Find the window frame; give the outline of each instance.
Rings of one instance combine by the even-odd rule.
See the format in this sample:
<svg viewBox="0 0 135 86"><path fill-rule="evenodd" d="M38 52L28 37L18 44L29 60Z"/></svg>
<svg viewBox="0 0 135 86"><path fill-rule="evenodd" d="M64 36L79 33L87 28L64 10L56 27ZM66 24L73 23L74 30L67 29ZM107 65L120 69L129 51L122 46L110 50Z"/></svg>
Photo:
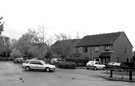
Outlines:
<svg viewBox="0 0 135 86"><path fill-rule="evenodd" d="M105 47L104 45L104 50L106 51L110 51L110 45L106 45Z"/></svg>
<svg viewBox="0 0 135 86"><path fill-rule="evenodd" d="M79 52L79 50L80 49L76 48L76 52Z"/></svg>
<svg viewBox="0 0 135 86"><path fill-rule="evenodd" d="M94 52L100 52L100 46L95 46L94 48Z"/></svg>
<svg viewBox="0 0 135 86"><path fill-rule="evenodd" d="M88 52L88 47L83 47L83 52L86 53Z"/></svg>
<svg viewBox="0 0 135 86"><path fill-rule="evenodd" d="M41 62L37 61L31 61L30 64L32 64L41 65L42 64L43 65ZM41 64L39 64L39 63L40 63Z"/></svg>
<svg viewBox="0 0 135 86"><path fill-rule="evenodd" d="M124 47L124 52L126 55L127 51L127 47Z"/></svg>

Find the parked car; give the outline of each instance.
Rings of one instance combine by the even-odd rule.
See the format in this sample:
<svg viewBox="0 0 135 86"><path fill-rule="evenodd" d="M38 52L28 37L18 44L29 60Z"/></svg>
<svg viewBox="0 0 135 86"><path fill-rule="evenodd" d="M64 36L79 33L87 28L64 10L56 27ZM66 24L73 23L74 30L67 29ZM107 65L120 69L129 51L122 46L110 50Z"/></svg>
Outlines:
<svg viewBox="0 0 135 86"><path fill-rule="evenodd" d="M63 59L57 58L52 58L51 63L52 64L56 65L57 64L63 61L61 60Z"/></svg>
<svg viewBox="0 0 135 86"><path fill-rule="evenodd" d="M14 63L21 63L25 60L21 57L16 58L14 59Z"/></svg>
<svg viewBox="0 0 135 86"><path fill-rule="evenodd" d="M86 65L87 70L88 69L92 69L91 68L95 70L100 69L105 69L106 66L104 64L100 64L99 61L89 61Z"/></svg>
<svg viewBox="0 0 135 86"><path fill-rule="evenodd" d="M106 65L111 66L120 66L121 63L117 62L110 62Z"/></svg>
<svg viewBox="0 0 135 86"><path fill-rule="evenodd" d="M22 68L23 68L28 71L33 69L40 70L45 70L47 72L55 71L56 67L53 65L45 63L43 60L37 60L33 59L31 60L27 60L22 64Z"/></svg>
<svg viewBox="0 0 135 86"><path fill-rule="evenodd" d="M117 69L129 69L128 65L124 64L126 63L114 62L109 62L106 66L106 68Z"/></svg>

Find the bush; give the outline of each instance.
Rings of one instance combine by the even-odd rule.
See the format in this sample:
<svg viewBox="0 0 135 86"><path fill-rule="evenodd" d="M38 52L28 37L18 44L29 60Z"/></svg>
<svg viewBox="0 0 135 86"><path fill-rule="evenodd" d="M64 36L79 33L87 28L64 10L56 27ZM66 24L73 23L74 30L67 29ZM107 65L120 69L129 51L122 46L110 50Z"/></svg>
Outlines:
<svg viewBox="0 0 135 86"><path fill-rule="evenodd" d="M78 65L76 66L86 66L86 64L89 60L89 58L76 57L75 58L73 57L70 57L66 58L66 61L69 62L74 62Z"/></svg>
<svg viewBox="0 0 135 86"><path fill-rule="evenodd" d="M76 68L76 64L73 62L62 62L58 64L58 68L71 69L75 69Z"/></svg>
<svg viewBox="0 0 135 86"><path fill-rule="evenodd" d="M14 59L18 57L22 56L22 55L20 51L21 50L13 49L11 53L10 54L11 58Z"/></svg>

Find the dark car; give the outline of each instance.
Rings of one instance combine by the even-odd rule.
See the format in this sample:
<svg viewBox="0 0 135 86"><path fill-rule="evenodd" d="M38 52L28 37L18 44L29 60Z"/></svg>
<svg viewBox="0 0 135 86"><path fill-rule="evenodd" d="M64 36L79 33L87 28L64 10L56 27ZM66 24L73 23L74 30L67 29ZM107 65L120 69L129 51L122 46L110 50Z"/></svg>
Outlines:
<svg viewBox="0 0 135 86"><path fill-rule="evenodd" d="M21 63L25 60L21 57L20 58L16 58L14 59L14 63Z"/></svg>
<svg viewBox="0 0 135 86"><path fill-rule="evenodd" d="M52 62L50 63L55 65L62 62L62 59L58 58L54 58L50 61Z"/></svg>
<svg viewBox="0 0 135 86"><path fill-rule="evenodd" d="M106 64L106 68L115 69L129 69L129 66L124 63L120 62L122 63L118 62L108 62L110 63Z"/></svg>

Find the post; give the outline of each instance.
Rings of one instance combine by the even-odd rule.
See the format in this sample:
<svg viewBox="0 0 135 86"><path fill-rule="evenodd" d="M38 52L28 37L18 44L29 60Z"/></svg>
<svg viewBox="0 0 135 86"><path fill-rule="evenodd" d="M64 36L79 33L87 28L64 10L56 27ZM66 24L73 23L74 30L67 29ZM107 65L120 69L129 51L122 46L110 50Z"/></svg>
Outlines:
<svg viewBox="0 0 135 86"><path fill-rule="evenodd" d="M115 70L110 70L110 78L114 77L113 76L113 71Z"/></svg>
<svg viewBox="0 0 135 86"><path fill-rule="evenodd" d="M129 80L132 80L132 70L130 70L129 73Z"/></svg>

